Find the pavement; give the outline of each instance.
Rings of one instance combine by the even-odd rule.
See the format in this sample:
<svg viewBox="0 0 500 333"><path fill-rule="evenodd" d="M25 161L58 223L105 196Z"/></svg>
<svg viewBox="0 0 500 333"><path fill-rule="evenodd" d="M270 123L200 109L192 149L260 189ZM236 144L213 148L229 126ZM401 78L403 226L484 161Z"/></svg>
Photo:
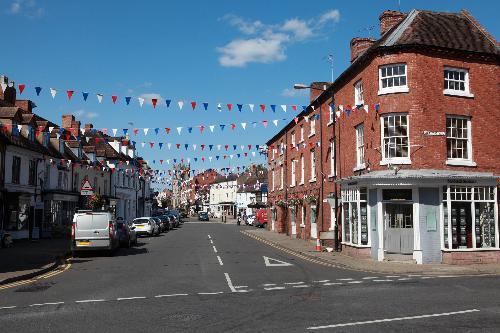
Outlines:
<svg viewBox="0 0 500 333"><path fill-rule="evenodd" d="M408 263L385 261L380 262L370 259L364 259L356 258L346 255L341 252L319 252L315 251L315 242L292 238L284 234L281 234L263 229L246 230L242 233L274 247L297 255L327 266L367 272L390 274L415 274L438 275L448 274L459 275L500 275L500 264L449 265L443 264L424 264L420 265L413 263Z"/></svg>
<svg viewBox="0 0 500 333"><path fill-rule="evenodd" d="M377 274L333 266L322 265L249 237L240 231L255 231L255 228L230 224L198 222L192 219L180 227L158 237L140 238L138 246L120 249L112 256L101 253L89 253L71 259L69 268L55 275L50 274L26 284L0 288L0 331L5 332L87 332L91 331L104 332L301 332L313 330L343 332L454 332L458 331L497 332L500 325L499 278L491 276L468 277L444 274L437 276L422 274Z"/></svg>
<svg viewBox="0 0 500 333"><path fill-rule="evenodd" d="M70 241L67 239L43 239L34 241L24 240L19 240L15 241L13 247L7 248L0 248L0 285L34 277L45 273L57 267L70 250Z"/></svg>

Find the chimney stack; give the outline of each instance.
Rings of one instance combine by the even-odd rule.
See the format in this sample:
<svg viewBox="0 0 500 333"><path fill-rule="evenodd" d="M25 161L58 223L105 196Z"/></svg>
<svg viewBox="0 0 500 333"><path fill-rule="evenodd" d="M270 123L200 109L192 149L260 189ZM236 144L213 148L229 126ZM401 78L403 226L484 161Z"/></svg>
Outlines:
<svg viewBox="0 0 500 333"><path fill-rule="evenodd" d="M91 131L93 128L93 124L91 123L86 123L85 126L85 132Z"/></svg>
<svg viewBox="0 0 500 333"><path fill-rule="evenodd" d="M403 20L406 16L406 14L398 11L386 10L379 16L380 24L380 35L382 36L388 31Z"/></svg>
<svg viewBox="0 0 500 333"><path fill-rule="evenodd" d="M351 54L351 63L353 62L363 53L377 41L375 39L367 38L356 37L351 40L350 44Z"/></svg>
<svg viewBox="0 0 500 333"><path fill-rule="evenodd" d="M72 122L75 121L75 117L72 115L62 115L62 126L64 129L68 129L72 127Z"/></svg>

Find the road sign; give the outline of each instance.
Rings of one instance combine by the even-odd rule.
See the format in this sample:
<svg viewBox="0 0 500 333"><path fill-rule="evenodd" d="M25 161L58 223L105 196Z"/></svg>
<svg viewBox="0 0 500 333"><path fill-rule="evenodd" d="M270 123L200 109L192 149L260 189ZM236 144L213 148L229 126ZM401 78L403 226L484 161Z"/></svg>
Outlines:
<svg viewBox="0 0 500 333"><path fill-rule="evenodd" d="M81 187L81 195L88 196L92 195L94 194L94 190L90 183L88 179L86 179L83 183Z"/></svg>
<svg viewBox="0 0 500 333"><path fill-rule="evenodd" d="M263 255L264 261L266 266L270 267L287 266L291 266L294 265L283 261L268 257L264 256Z"/></svg>

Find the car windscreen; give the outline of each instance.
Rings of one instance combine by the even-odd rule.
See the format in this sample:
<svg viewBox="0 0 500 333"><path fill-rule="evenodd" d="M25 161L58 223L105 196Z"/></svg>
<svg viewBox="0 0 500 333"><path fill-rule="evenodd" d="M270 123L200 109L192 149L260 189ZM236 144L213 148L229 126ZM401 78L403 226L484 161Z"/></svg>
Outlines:
<svg viewBox="0 0 500 333"><path fill-rule="evenodd" d="M149 219L135 219L133 222L133 224L147 224L149 221Z"/></svg>

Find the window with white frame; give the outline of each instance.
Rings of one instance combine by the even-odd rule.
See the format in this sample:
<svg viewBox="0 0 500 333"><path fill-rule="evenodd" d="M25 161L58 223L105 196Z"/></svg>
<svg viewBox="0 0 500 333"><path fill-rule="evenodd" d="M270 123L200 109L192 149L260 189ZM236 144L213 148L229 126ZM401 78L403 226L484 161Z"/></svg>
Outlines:
<svg viewBox="0 0 500 333"><path fill-rule="evenodd" d="M276 150L274 147L272 150L272 158L274 161L275 158Z"/></svg>
<svg viewBox="0 0 500 333"><path fill-rule="evenodd" d="M358 245L368 245L368 232L367 209L367 188L353 188L351 189L342 189L342 201L343 211L342 209L343 216L342 220L343 224L343 237L344 243Z"/></svg>
<svg viewBox="0 0 500 333"><path fill-rule="evenodd" d="M272 187L271 187L274 192L275 188L275 171L273 168L272 173Z"/></svg>
<svg viewBox="0 0 500 333"><path fill-rule="evenodd" d="M284 151L284 145L282 141L279 146L279 155L282 155Z"/></svg>
<svg viewBox="0 0 500 333"><path fill-rule="evenodd" d="M304 140L304 127L302 124L300 127L300 142L303 142Z"/></svg>
<svg viewBox="0 0 500 333"><path fill-rule="evenodd" d="M336 175L335 164L335 153L336 149L335 145L335 141L333 138L330 142L330 176L334 176Z"/></svg>
<svg viewBox="0 0 500 333"><path fill-rule="evenodd" d="M357 106L362 105L364 104L363 89L363 85L361 80L359 80L355 85L354 90L355 94L355 105Z"/></svg>
<svg viewBox="0 0 500 333"><path fill-rule="evenodd" d="M470 118L466 117L456 116L447 116L446 121L446 134L447 152L447 156L448 160L469 161L471 160L471 143L470 122Z"/></svg>
<svg viewBox="0 0 500 333"><path fill-rule="evenodd" d="M296 184L296 165L297 161L296 160L292 160L291 163L291 187L295 186Z"/></svg>
<svg viewBox="0 0 500 333"><path fill-rule="evenodd" d="M285 167L281 166L280 171L280 189L283 189L284 185L284 168Z"/></svg>
<svg viewBox="0 0 500 333"><path fill-rule="evenodd" d="M316 179L316 166L315 151L313 148L310 152L311 171L310 180L311 181L315 181Z"/></svg>
<svg viewBox="0 0 500 333"><path fill-rule="evenodd" d="M335 111L334 109L334 105L332 104L328 106L329 110L329 120L328 124L332 124L334 120Z"/></svg>
<svg viewBox="0 0 500 333"><path fill-rule="evenodd" d="M498 224L494 222L498 220L497 197L497 191L496 186L476 186L478 187L466 186L448 185L443 187L443 242L444 248L451 249L458 249L498 248Z"/></svg>
<svg viewBox="0 0 500 333"><path fill-rule="evenodd" d="M315 126L316 116L314 115L309 119L310 127L310 131L309 136L311 136L315 135Z"/></svg>
<svg viewBox="0 0 500 333"><path fill-rule="evenodd" d="M304 163L305 163L304 155L302 153L300 157L301 173L300 184L304 184L305 176L305 167Z"/></svg>
<svg viewBox="0 0 500 333"><path fill-rule="evenodd" d="M409 146L409 135L408 114L389 114L381 117L382 147L382 162L387 163L404 163L406 164L410 163Z"/></svg>
<svg viewBox="0 0 500 333"><path fill-rule="evenodd" d="M464 69L445 67L444 72L444 88L443 93L449 95L454 95L474 97L470 94L469 81L469 75L468 70Z"/></svg>
<svg viewBox="0 0 500 333"><path fill-rule="evenodd" d="M295 132L294 130L291 134L291 143L293 146L294 148L296 144Z"/></svg>
<svg viewBox="0 0 500 333"><path fill-rule="evenodd" d="M360 168L364 167L365 163L364 154L364 126L365 125L361 124L355 128L356 130L356 159L357 163L356 168Z"/></svg>
<svg viewBox="0 0 500 333"><path fill-rule="evenodd" d="M400 92L408 92L406 64L392 64L379 67L379 94L391 93Z"/></svg>

